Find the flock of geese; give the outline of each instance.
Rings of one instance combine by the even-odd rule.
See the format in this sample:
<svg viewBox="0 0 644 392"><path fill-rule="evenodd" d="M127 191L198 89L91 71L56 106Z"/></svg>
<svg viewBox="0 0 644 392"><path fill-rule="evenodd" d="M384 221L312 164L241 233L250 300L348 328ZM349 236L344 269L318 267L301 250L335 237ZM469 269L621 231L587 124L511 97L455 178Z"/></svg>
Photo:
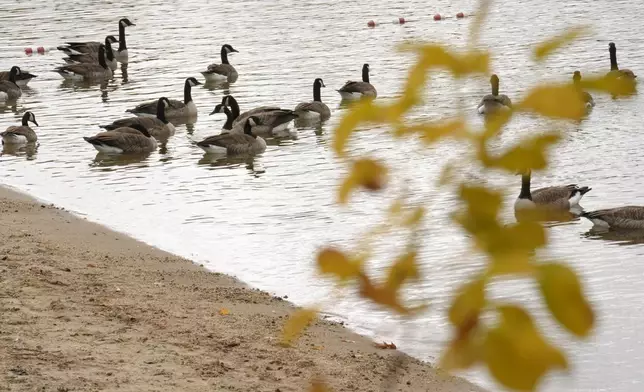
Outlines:
<svg viewBox="0 0 644 392"><path fill-rule="evenodd" d="M222 113L227 117L221 132L195 143L208 154L259 154L266 150L265 137L278 137L290 134L288 128L292 120L325 121L331 117L331 110L321 99L321 88L326 87L322 79L316 78L313 84L313 101L299 103L293 110L272 106L263 106L242 112L236 98L226 94L210 114ZM197 108L191 97L191 88L201 84L194 76L185 80L183 101L161 97L155 101L143 103L127 110L133 117L124 118L99 126L105 130L83 139L101 153L114 154L147 153L157 149L158 141L165 142L176 132L173 123L188 121L197 117ZM127 17L118 21L119 36L107 35L103 42L69 42L57 48L65 54L64 64L54 70L66 80L103 81L111 78L119 63L127 64L129 58L125 32L126 27L135 26ZM576 211L581 199L592 188L575 185L555 186L531 190L531 171L523 172L521 192L514 206L516 212L537 207L560 211ZM588 212L581 211L577 214L592 221L595 227L601 229L644 229L644 207L629 206ZM14 65L9 72L0 72L0 104L19 99L22 94L21 89L37 76L25 71ZM34 113L28 111L23 115L21 125L8 127L1 135L3 145L17 146L37 143L37 135L28 123L38 126ZM223 81L231 83L237 80L238 73L227 57L238 51L227 43L220 48L221 63L210 65L201 73L207 82ZM362 66L362 81L349 81L337 91L343 100L376 99L377 93L369 78L369 64ZM491 93L483 97L477 108L478 113L487 114L512 108L510 97L499 93L499 77L493 74L490 79ZM609 43L610 73L619 78L637 78L631 70L618 68L615 43ZM580 87L581 73L574 71L573 80L589 110L595 105L594 98Z"/></svg>

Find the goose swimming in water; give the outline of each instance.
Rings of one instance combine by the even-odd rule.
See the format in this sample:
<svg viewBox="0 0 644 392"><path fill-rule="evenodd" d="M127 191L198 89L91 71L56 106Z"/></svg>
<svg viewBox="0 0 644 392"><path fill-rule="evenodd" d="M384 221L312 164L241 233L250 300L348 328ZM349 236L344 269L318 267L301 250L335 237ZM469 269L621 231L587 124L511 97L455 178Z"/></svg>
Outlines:
<svg viewBox="0 0 644 392"><path fill-rule="evenodd" d="M233 96L229 95L222 98L222 105L230 107L233 118L233 130L242 130L241 125L245 124L245 121L251 116L255 116L259 123L257 127L252 129L254 133L261 136L292 136L288 131L288 127L291 121L299 116L293 111L288 109L284 109L274 106L264 106L252 109L240 114L239 105Z"/></svg>
<svg viewBox="0 0 644 392"><path fill-rule="evenodd" d="M10 126L3 132L0 135L3 144L11 145L15 145L31 143L35 143L37 140L37 136L33 129L27 123L32 122L35 126L39 126L33 113L28 111L23 114L21 126Z"/></svg>
<svg viewBox="0 0 644 392"><path fill-rule="evenodd" d="M21 71L18 66L13 66L10 71L8 80L4 80L0 81L0 102L11 101L15 100L21 97L22 93L21 89L16 82L17 78L19 78Z"/></svg>
<svg viewBox="0 0 644 392"><path fill-rule="evenodd" d="M341 96L342 100L355 100L363 97L376 98L377 96L377 92L374 86L370 82L369 72L370 68L369 64L364 64L362 68L362 81L347 81L344 86L337 90Z"/></svg>
<svg viewBox="0 0 644 392"><path fill-rule="evenodd" d="M224 44L221 48L221 64L213 64L209 65L206 71L201 72L207 82L225 81L229 82L233 82L237 80L238 74L234 67L229 63L228 56L231 53L238 53L238 51L228 44Z"/></svg>
<svg viewBox="0 0 644 392"><path fill-rule="evenodd" d="M152 136L159 140L166 140L176 132L174 125L167 120L165 111L169 106L170 101L165 97L161 97L157 102L157 112L156 117L133 117L116 120L110 124L99 126L109 131L124 127L131 127L136 124L143 126Z"/></svg>
<svg viewBox="0 0 644 392"><path fill-rule="evenodd" d="M24 87L34 78L38 76L21 70L19 74L15 75L15 84L19 87ZM10 75L11 71L2 71L0 74L0 81L10 81Z"/></svg>
<svg viewBox="0 0 644 392"><path fill-rule="evenodd" d="M507 95L499 94L499 79L497 75L493 74L490 78L491 90L492 88L491 94L485 95L482 99L480 103L477 108L478 114L489 114L495 112L499 110L507 110L512 108L512 104L510 99Z"/></svg>
<svg viewBox="0 0 644 392"><path fill-rule="evenodd" d="M587 110L595 106L594 100L590 94L582 89L581 84L581 75L580 71L574 71L573 77L573 81L574 85L579 92L581 98L585 103Z"/></svg>
<svg viewBox="0 0 644 392"><path fill-rule="evenodd" d="M610 65L611 69L608 73L609 76L614 76L618 78L636 79L637 77L634 72L629 69L619 69L617 61L616 50L616 46L614 42L609 43Z"/></svg>
<svg viewBox="0 0 644 392"><path fill-rule="evenodd" d="M266 148L266 141L252 132L253 127L260 125L259 119L254 116L250 116L246 121L243 128L243 133L224 133L217 135L211 136L197 143L197 145L207 153L214 154L226 154L230 155L247 154L258 154L264 152Z"/></svg>
<svg viewBox="0 0 644 392"><path fill-rule="evenodd" d="M69 55L70 54L77 54L96 53L98 52L98 48L101 43L92 41L86 42L68 42L63 45L57 47L57 49L62 51ZM128 50L126 44L125 27L136 25L127 18L123 18L118 21L119 29L119 47L114 53L116 60L122 63L127 63L129 58Z"/></svg>
<svg viewBox="0 0 644 392"><path fill-rule="evenodd" d="M165 114L168 119L191 118L197 117L198 114L196 106L192 99L191 90L194 86L200 85L202 84L193 77L190 77L185 80L184 87L184 101L169 99L169 105L166 109ZM157 110L157 100L140 104L132 109L125 110L128 112L140 116L156 116Z"/></svg>
<svg viewBox="0 0 644 392"><path fill-rule="evenodd" d="M619 230L644 230L644 207L640 206L626 206L614 208L605 209L588 212L583 212L581 216L590 220L594 224L593 229L606 230L616 229Z"/></svg>
<svg viewBox="0 0 644 392"><path fill-rule="evenodd" d="M137 153L145 153L155 151L158 145L156 139L151 136L144 126L138 124L134 124L130 127L122 127L109 131L101 132L91 137L83 137L84 140L93 145L96 150L103 153L110 154Z"/></svg>
<svg viewBox="0 0 644 392"><path fill-rule="evenodd" d="M107 65L105 57L105 46L100 43L98 57L98 63L86 63L70 64L56 68L55 71L67 80L101 81L112 78L113 74L112 70Z"/></svg>
<svg viewBox="0 0 644 392"><path fill-rule="evenodd" d="M67 58L62 59L69 64L86 63L98 63L99 51L97 50L96 52L92 52L79 54L69 54ZM106 63L111 70L113 71L117 69L117 63L115 55L111 45L111 43L118 42L115 37L110 35L106 37L104 45L105 45L105 57Z"/></svg>
<svg viewBox="0 0 644 392"><path fill-rule="evenodd" d="M515 211L539 207L554 210L558 210L567 211L573 208L579 207L579 203L582 197L592 189L588 187L579 187L575 184L571 184L562 186L552 186L531 190L531 170L520 173L522 177L522 184L521 191L514 205Z"/></svg>
<svg viewBox="0 0 644 392"><path fill-rule="evenodd" d="M325 121L329 119L331 115L330 109L321 99L321 87L326 87L321 77L314 80L313 89L313 101L300 103L295 107L294 111L298 116L299 119L306 120L313 120L317 119L321 121Z"/></svg>

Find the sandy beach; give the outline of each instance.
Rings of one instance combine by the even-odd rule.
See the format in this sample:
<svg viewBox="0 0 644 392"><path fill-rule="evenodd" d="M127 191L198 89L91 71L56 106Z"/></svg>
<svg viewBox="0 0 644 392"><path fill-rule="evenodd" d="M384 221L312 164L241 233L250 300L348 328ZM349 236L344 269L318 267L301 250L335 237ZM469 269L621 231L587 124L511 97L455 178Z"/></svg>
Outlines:
<svg viewBox="0 0 644 392"><path fill-rule="evenodd" d="M317 321L294 347L285 348L278 345L282 323L294 307L288 301L248 287L231 277L211 272L187 260L167 253L9 189L0 188L0 366L2 376L1 391L305 391L314 377L323 376L334 391L482 391L466 381L438 371L428 364L391 350L378 349L372 341L356 334L339 324L323 320Z"/></svg>

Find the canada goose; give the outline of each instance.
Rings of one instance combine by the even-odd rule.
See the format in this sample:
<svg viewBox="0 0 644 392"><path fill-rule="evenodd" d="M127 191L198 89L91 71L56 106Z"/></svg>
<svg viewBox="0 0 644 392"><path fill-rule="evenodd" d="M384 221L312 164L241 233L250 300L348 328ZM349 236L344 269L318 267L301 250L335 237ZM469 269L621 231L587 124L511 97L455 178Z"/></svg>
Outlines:
<svg viewBox="0 0 644 392"><path fill-rule="evenodd" d="M109 131L101 132L91 137L83 137L84 140L93 145L96 150L100 152L110 154L133 153L142 153L155 151L157 147L157 142L141 124L134 124L129 127L122 127Z"/></svg>
<svg viewBox="0 0 644 392"><path fill-rule="evenodd" d="M318 119L322 121L326 121L330 118L331 114L329 107L321 101L321 87L326 87L321 77L314 80L313 89L313 101L309 102L304 102L297 105L294 110L300 119Z"/></svg>
<svg viewBox="0 0 644 392"><path fill-rule="evenodd" d="M69 64L86 63L98 63L99 52L97 51L95 52L79 54L69 54L67 58L62 59ZM105 47L105 55L106 63L112 71L116 70L118 65L111 44L113 42L118 42L114 36L107 36L104 43Z"/></svg>
<svg viewBox="0 0 644 392"><path fill-rule="evenodd" d="M614 76L619 78L623 78L634 79L638 77L630 70L628 69L622 69L620 70L618 66L616 52L616 46L612 41L609 45L609 51L610 57L611 69L608 74L610 76Z"/></svg>
<svg viewBox="0 0 644 392"><path fill-rule="evenodd" d="M582 89L580 84L581 80L581 76L580 71L574 71L573 77L573 81L574 85L578 90L581 96L581 97L584 101L587 109L591 108L595 106L595 103L591 95L587 92Z"/></svg>
<svg viewBox="0 0 644 392"><path fill-rule="evenodd" d="M107 66L105 56L105 45L100 43L98 57L98 64L92 63L86 63L70 64L56 68L55 71L61 75L64 78L68 80L80 80L91 81L89 80L100 81L111 78L113 74L112 70Z"/></svg>
<svg viewBox="0 0 644 392"><path fill-rule="evenodd" d="M165 111L171 102L166 98L162 96L157 102L157 110L156 117L134 117L117 120L107 125L101 125L100 127L109 131L124 127L131 127L136 124L140 124L142 126L154 137L158 139L165 140L176 133L175 126L166 119Z"/></svg>
<svg viewBox="0 0 644 392"><path fill-rule="evenodd" d="M560 186L554 186L546 187L534 190L531 190L531 170L520 173L522 177L522 184L521 191L514 205L515 210L530 209L538 206L556 210L569 210L574 207L578 207L582 197L592 189L588 187L579 187L575 184Z"/></svg>
<svg viewBox="0 0 644 392"><path fill-rule="evenodd" d="M277 136L284 135L288 128L289 123L299 116L294 111L273 106L264 106L252 109L240 114L239 105L233 96L229 95L222 98L222 105L230 106L233 118L233 130L237 130L241 131L241 127L250 116L257 117L261 126L258 126L252 131L256 134L262 136Z"/></svg>
<svg viewBox="0 0 644 392"><path fill-rule="evenodd" d="M98 42L88 41L90 42L68 42L56 48L68 54L97 53L100 43ZM125 35L125 27L130 26L136 26L128 18L119 19L119 46L115 54L117 61L124 63L128 63L128 54Z"/></svg>
<svg viewBox="0 0 644 392"><path fill-rule="evenodd" d="M243 133L224 133L209 137L196 144L207 153L217 154L218 153L222 154L225 153L230 155L243 154L256 154L264 152L266 148L266 141L252 132L253 127L260 125L260 121L256 116L251 116L246 120Z"/></svg>
<svg viewBox="0 0 644 392"><path fill-rule="evenodd" d="M221 64L210 64L205 72L201 72L207 82L222 81L234 82L238 78L238 74L234 67L228 62L228 53L238 53L238 51L228 44L224 44L221 48Z"/></svg>
<svg viewBox="0 0 644 392"><path fill-rule="evenodd" d="M226 114L226 121L222 127L222 133L227 133L232 131L233 127L233 123L234 117L232 113L228 108L228 107L222 104L218 104L210 114L211 115L218 113L222 113Z"/></svg>
<svg viewBox="0 0 644 392"><path fill-rule="evenodd" d="M24 87L28 84L30 80L38 76L35 75L21 70L20 69L20 73L16 75L15 80L16 85L20 87ZM8 81L10 76L10 71L4 71L0 72L0 81L4 81L4 80Z"/></svg>
<svg viewBox="0 0 644 392"><path fill-rule="evenodd" d="M17 99L22 95L22 91L16 82L17 79L21 73L21 69L17 66L13 66L9 73L9 79L0 81L0 102Z"/></svg>
<svg viewBox="0 0 644 392"><path fill-rule="evenodd" d="M222 128L222 133L243 133L246 125L245 123L234 123L235 118L232 112L225 106L219 103L210 114L222 113L226 114L227 119ZM279 133L282 131L275 131L275 126L268 124L263 124L261 118L264 117L267 112L259 112L252 116L257 120L253 126L252 124L252 134L260 136L282 136L285 134ZM291 121L286 117L282 117L283 121ZM270 117L269 120L275 122L275 118ZM282 111L279 109L274 112Z"/></svg>
<svg viewBox="0 0 644 392"><path fill-rule="evenodd" d="M613 229L629 229L631 230L644 229L644 207L640 206L625 206L615 208L605 209L588 212L583 212L580 216L587 218L594 224L593 228L606 230Z"/></svg>
<svg viewBox="0 0 644 392"><path fill-rule="evenodd" d="M37 126L39 126L33 113L27 110L22 117L22 126L10 126L4 132L0 133L3 144L20 144L33 143L37 141L37 135L27 123L31 122Z"/></svg>
<svg viewBox="0 0 644 392"><path fill-rule="evenodd" d="M184 100L183 102L176 100L168 100L169 106L165 112L166 117L170 118L197 117L197 108L192 99L190 88L202 84L193 77L190 77L185 80L184 89ZM132 109L125 110L127 112L132 113L138 116L155 116L157 112L157 101L151 101L139 105Z"/></svg>
<svg viewBox="0 0 644 392"><path fill-rule="evenodd" d="M352 100L357 99L365 97L377 98L377 92L374 86L370 84L369 73L370 68L368 64L364 64L362 70L362 82L354 81L347 81L343 87L337 90L341 96L342 100Z"/></svg>
<svg viewBox="0 0 644 392"><path fill-rule="evenodd" d="M498 110L506 110L512 108L512 104L510 99L507 95L499 94L499 80L498 75L494 74L490 76L490 81L492 89L492 94L489 94L483 97L480 103L477 108L479 114L489 114L494 112Z"/></svg>

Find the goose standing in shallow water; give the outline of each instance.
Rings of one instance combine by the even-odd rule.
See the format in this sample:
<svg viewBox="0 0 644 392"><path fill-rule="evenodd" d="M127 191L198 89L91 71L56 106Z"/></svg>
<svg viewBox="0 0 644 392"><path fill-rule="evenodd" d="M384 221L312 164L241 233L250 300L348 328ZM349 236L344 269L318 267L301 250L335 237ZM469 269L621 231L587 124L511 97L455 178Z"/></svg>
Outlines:
<svg viewBox="0 0 644 392"><path fill-rule="evenodd" d="M612 41L609 45L609 51L610 57L611 69L608 74L610 76L614 76L618 78L634 79L638 77L630 70L628 69L622 69L620 70L618 66L616 52L616 46Z"/></svg>
<svg viewBox="0 0 644 392"><path fill-rule="evenodd" d="M238 53L238 51L228 44L226 44L221 47L221 64L213 64L209 65L206 71L201 72L207 82L225 81L229 82L233 82L237 80L238 74L234 67L229 63L228 54L233 53Z"/></svg>
<svg viewBox="0 0 644 392"><path fill-rule="evenodd" d="M531 209L538 207L554 210L568 211L572 208L579 208L579 203L582 197L592 189L588 187L579 187L575 184L560 186L555 186L540 188L535 190L531 190L531 170L521 173L522 179L522 184L521 191L514 205L515 211L526 209Z"/></svg>
<svg viewBox="0 0 644 392"><path fill-rule="evenodd" d="M25 87L29 82L29 81L37 76L28 72L21 71L20 69L20 73L15 76L15 84L19 87ZM10 81L10 75L11 71L2 71L0 74L0 81Z"/></svg>
<svg viewBox="0 0 644 392"><path fill-rule="evenodd" d="M370 68L369 64L364 64L362 70L362 81L347 81L343 87L337 90L341 96L342 100L352 100L359 99L363 97L376 98L377 96L377 92L374 86L370 82L369 74Z"/></svg>
<svg viewBox="0 0 644 392"><path fill-rule="evenodd" d="M165 116L170 119L187 118L185 117L194 118L198 116L197 108L192 98L191 91L192 87L202 84L193 77L190 77L185 80L184 87L184 101L182 102L178 100L168 100L169 104L165 111ZM151 101L139 105L132 109L125 110L126 112L134 114L138 116L155 116L157 112L157 101Z"/></svg>
<svg viewBox="0 0 644 392"><path fill-rule="evenodd" d="M321 77L314 80L313 89L313 101L300 103L295 107L294 111L298 116L299 119L306 120L316 120L325 121L329 119L331 115L329 107L321 101L321 87L326 87Z"/></svg>
<svg viewBox="0 0 644 392"><path fill-rule="evenodd" d="M167 120L165 113L166 108L169 107L170 100L162 96L157 102L157 110L156 117L133 117L116 120L110 124L99 126L109 131L124 127L131 127L136 124L143 126L152 136L159 140L167 140L169 137L174 135L176 131L174 125Z"/></svg>
<svg viewBox="0 0 644 392"><path fill-rule="evenodd" d="M294 111L273 106L264 106L252 109L240 114L239 105L233 96L229 95L222 98L222 105L230 107L233 118L233 130L242 130L241 126L245 124L246 120L251 116L255 116L259 123L253 131L255 134L263 136L292 136L288 130L289 123L298 116Z"/></svg>
<svg viewBox="0 0 644 392"><path fill-rule="evenodd" d="M584 91L583 90L580 83L581 81L581 75L580 71L575 71L573 75L573 82L586 106L587 110L595 106L595 103L592 97L588 92Z"/></svg>
<svg viewBox="0 0 644 392"><path fill-rule="evenodd" d="M100 43L98 57L98 64L92 63L86 63L70 64L56 68L55 71L67 80L103 81L104 80L109 79L113 76L113 72L107 65L105 57L105 46Z"/></svg>
<svg viewBox="0 0 644 392"><path fill-rule="evenodd" d="M68 57L63 59L67 64L90 63L98 64L99 51L95 52L86 53L78 54L68 54ZM107 36L104 43L105 47L105 55L106 63L111 70L113 71L117 69L117 63L114 52L112 48L111 43L118 42L114 36Z"/></svg>
<svg viewBox="0 0 644 392"><path fill-rule="evenodd" d="M14 100L18 98L22 95L22 91L16 82L17 79L21 73L21 69L17 66L13 66L9 73L9 79L0 81L0 102L10 101Z"/></svg>
<svg viewBox="0 0 644 392"><path fill-rule="evenodd" d="M39 126L33 113L27 110L22 117L22 126L10 126L3 132L0 135L3 144L14 145L31 143L35 143L37 140L37 135L29 125L31 121L34 125Z"/></svg>
<svg viewBox="0 0 644 392"><path fill-rule="evenodd" d="M145 153L154 151L158 147L157 142L141 124L135 124L130 127L122 127L109 131L101 132L91 137L83 137L84 140L93 145L97 151L108 154L137 153Z"/></svg>
<svg viewBox="0 0 644 392"><path fill-rule="evenodd" d="M640 206L627 206L614 208L598 210L589 212L584 212L580 215L590 220L594 224L593 229L606 230L614 229L631 230L644 230L644 207Z"/></svg>
<svg viewBox="0 0 644 392"><path fill-rule="evenodd" d="M266 151L266 143L264 139L254 134L251 130L260 124L260 120L253 115L247 119L243 129L243 133L224 133L209 137L196 144L207 153L235 155L242 154L258 154Z"/></svg>
<svg viewBox="0 0 644 392"><path fill-rule="evenodd" d="M507 95L499 94L499 79L497 75L493 74L490 78L492 93L487 95L483 97L480 103L477 108L479 114L489 114L494 112L498 110L507 110L512 108L512 104L510 99Z"/></svg>

